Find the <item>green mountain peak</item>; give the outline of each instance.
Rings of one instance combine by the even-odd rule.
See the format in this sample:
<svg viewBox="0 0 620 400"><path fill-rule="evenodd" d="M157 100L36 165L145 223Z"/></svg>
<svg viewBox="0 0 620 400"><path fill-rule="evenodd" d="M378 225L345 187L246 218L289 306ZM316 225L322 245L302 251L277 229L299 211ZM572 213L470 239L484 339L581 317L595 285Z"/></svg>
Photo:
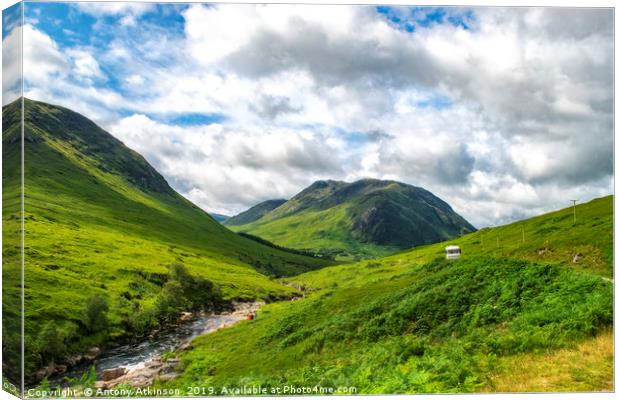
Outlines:
<svg viewBox="0 0 620 400"><path fill-rule="evenodd" d="M425 189L395 181L366 178L350 183L332 180L316 181L285 203L251 222L236 225L234 229L262 237L282 246L347 257L372 256L424 244L434 243L456 237L464 233L475 231L474 227L451 208L448 204Z"/></svg>

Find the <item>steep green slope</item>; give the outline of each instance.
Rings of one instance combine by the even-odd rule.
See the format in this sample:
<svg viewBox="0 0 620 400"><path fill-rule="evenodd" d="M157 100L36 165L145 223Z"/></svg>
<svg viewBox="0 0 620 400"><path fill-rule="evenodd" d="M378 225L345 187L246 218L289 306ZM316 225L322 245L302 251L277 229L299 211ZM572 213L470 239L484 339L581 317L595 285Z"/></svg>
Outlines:
<svg viewBox="0 0 620 400"><path fill-rule="evenodd" d="M357 393L425 393L452 392L534 390L540 386L523 384L524 372L516 370L511 363L523 362L531 368L543 364L551 371L563 371L564 380L548 386L547 390L612 390L613 351L611 347L586 359L579 351L595 342L606 341L613 323L613 283L597 274L611 272L612 228L612 197L606 197L578 206L578 224L572 225L572 209L559 211L487 231L508 239L522 233L519 223L526 227L526 243L498 251L475 249L481 233L477 232L458 239L465 251L462 260L448 262L440 251L446 243L426 247L383 258L303 274L286 281L306 292L305 298L293 303L277 303L266 306L260 311L256 320L196 339L192 350L180 353L184 371L182 377L173 382L159 383L161 387L178 388L195 385L216 388L250 385L271 388L288 386L356 388ZM582 249L582 263L573 263L569 255L575 248ZM536 249L546 242L548 251L540 254ZM504 383L510 377L519 384Z"/></svg>
<svg viewBox="0 0 620 400"><path fill-rule="evenodd" d="M356 182L320 181L316 182L285 203L254 222L232 227L238 231L247 232L281 245L346 258L385 255L400 249L446 240L476 230L473 226L453 211L449 205L426 190L399 182L365 179Z"/></svg>
<svg viewBox="0 0 620 400"><path fill-rule="evenodd" d="M613 196L607 196L576 206L577 221L573 225L573 208L571 207L495 228L485 228L454 240L421 247L382 258L380 263L373 260L363 263L346 265L303 274L295 278L295 284L316 288L328 287L336 282L341 286L361 286L373 281L388 279L406 269L410 263L425 263L444 256L445 246L450 245L460 245L464 259L485 256L502 258L507 257L563 265L577 270L591 273L606 278L613 278ZM579 259L573 262L577 254Z"/></svg>
<svg viewBox="0 0 620 400"><path fill-rule="evenodd" d="M157 296L168 277L168 265L182 262L192 275L209 279L219 286L225 299L277 298L290 295L294 291L265 276L286 276L325 266L326 261L278 250L239 236L220 225L204 212L171 189L163 178L138 154L82 116L63 108L25 100L25 244L26 371L31 374L34 368L53 359L53 355L46 355L39 334L49 321L53 321L65 353L77 352L88 346L114 340L137 328L133 322L141 318L151 325ZM5 165L18 164L20 140L16 140L20 104L14 103L3 109L3 153ZM90 334L83 323L87 300L99 294L107 303L109 326L105 331ZM5 174L3 183L6 197L19 193L18 176ZM3 222L12 221L19 217L14 209L4 208Z"/></svg>
<svg viewBox="0 0 620 400"><path fill-rule="evenodd" d="M229 218L224 224L230 226L247 224L258 220L266 214L280 206L287 201L283 199L275 199L273 200L268 200L260 203L241 213Z"/></svg>
<svg viewBox="0 0 620 400"><path fill-rule="evenodd" d="M21 183L21 159L20 155L21 131L19 124L7 125L6 122L3 126L2 167L2 260L2 339L3 383L5 388L13 387L21 387L21 379L20 366L22 362L21 349L21 329L22 323L21 302L22 267L21 262ZM22 118L19 107L15 112L14 118L18 120ZM4 379L5 375L10 381Z"/></svg>
<svg viewBox="0 0 620 400"><path fill-rule="evenodd" d="M73 220L83 219L106 226L113 224L116 229L121 228L159 239L170 239L188 245L192 245L237 259L241 259L261 272L277 275L288 275L322 265L320 261L297 256L268 249L234 234L214 222L210 216L172 190L165 181L141 156L127 148L119 141L80 115L58 107L27 101L26 106L26 197L30 204L28 211L38 210L43 213L52 205L82 201L90 208L75 207L64 208L63 212ZM102 216L95 211L104 211Z"/></svg>

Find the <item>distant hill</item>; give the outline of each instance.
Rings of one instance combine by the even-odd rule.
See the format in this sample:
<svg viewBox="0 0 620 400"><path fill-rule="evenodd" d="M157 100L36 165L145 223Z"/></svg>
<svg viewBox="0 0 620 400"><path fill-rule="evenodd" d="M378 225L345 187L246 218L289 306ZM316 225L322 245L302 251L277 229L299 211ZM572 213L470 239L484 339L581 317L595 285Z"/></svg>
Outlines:
<svg viewBox="0 0 620 400"><path fill-rule="evenodd" d="M252 234L283 246L345 257L363 257L381 255L397 250L447 240L476 230L473 226L451 208L448 204L425 189L394 181L370 179L364 179L351 183L330 180L317 181L286 202L250 223L231 226L235 230Z"/></svg>
<svg viewBox="0 0 620 400"><path fill-rule="evenodd" d="M209 215L219 222L222 223L228 219L230 218L230 216L214 213L209 213Z"/></svg>
<svg viewBox="0 0 620 400"><path fill-rule="evenodd" d="M101 345L124 335L130 330L147 329L157 306L156 298L161 292L171 264L183 264L193 276L211 280L219 289L224 299L272 299L291 296L295 290L278 283L272 277L296 274L324 266L331 262L285 251L240 236L214 221L208 214L173 190L162 176L139 154L83 116L65 108L24 99L25 195L25 305L28 315L25 321L26 343L38 343L38 333L51 321L67 344L66 353L73 354L83 351L86 346ZM3 237L17 239L5 241L3 248L3 318L4 362L7 370L19 374L21 272L19 237L20 209L19 205L21 148L21 99L3 108ZM85 331L81 321L88 298L96 295L103 297L108 304L110 326L105 335ZM28 380L45 359L52 357L37 346L28 345L24 361Z"/></svg>
<svg viewBox="0 0 620 400"><path fill-rule="evenodd" d="M224 224L231 226L248 224L257 220L286 202L286 199L276 199L272 200L269 200L262 202L239 214L229 218Z"/></svg>

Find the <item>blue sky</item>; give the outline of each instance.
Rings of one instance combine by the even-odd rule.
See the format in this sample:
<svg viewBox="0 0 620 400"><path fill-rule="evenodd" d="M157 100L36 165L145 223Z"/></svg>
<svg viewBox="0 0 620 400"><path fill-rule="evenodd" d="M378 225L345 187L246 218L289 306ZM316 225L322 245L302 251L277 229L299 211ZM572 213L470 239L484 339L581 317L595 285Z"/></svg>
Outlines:
<svg viewBox="0 0 620 400"><path fill-rule="evenodd" d="M356 180L365 177L398 180L432 190L477 226L493 225L564 206L566 198L586 199L610 193L613 186L613 13L604 9L487 8L300 5L226 5L131 3L25 3L24 44L25 96L64 106L86 115L148 159L179 192L206 210L226 214L235 214L265 199L290 197L317 179ZM3 13L3 53L19 48L19 32L10 23L17 15L14 8ZM17 96L19 67L8 56L3 83L3 103Z"/></svg>
<svg viewBox="0 0 620 400"><path fill-rule="evenodd" d="M30 2L25 4L24 19L51 38L58 46L61 51L77 47L88 47L95 53L106 48L110 42L118 39L119 35L116 29L128 15L123 13L94 16L70 3L44 3ZM367 6L375 9L377 14L385 18L398 27L412 33L417 29L429 29L436 25L447 24L464 29L470 29L470 24L474 19L474 13L470 10L423 7L411 7ZM157 31L171 40L183 38L185 26L182 13L189 6L181 4L154 4L152 8L136 17L136 30ZM180 113L173 115L145 114L158 121L181 125L196 125L223 122L227 117L218 112L202 112ZM99 66L105 76L94 81L90 85L113 90L123 96L130 95L119 80L121 64L99 62ZM429 93L428 98L416 102L419 107L440 109L452 106L452 101L446 96ZM128 115L132 111L120 107L117 112L122 116Z"/></svg>
<svg viewBox="0 0 620 400"><path fill-rule="evenodd" d="M5 38L10 31L21 21L21 12L22 14L21 2L14 5L4 10L3 9L2 37Z"/></svg>
<svg viewBox="0 0 620 400"><path fill-rule="evenodd" d="M121 13L95 16L78 8L75 4L67 3L42 3L30 2L25 4L24 19L38 30L49 36L57 45L61 52L74 48L88 48L94 55L107 48L110 43L119 38L117 27L123 24L123 19L128 15ZM154 4L151 10L137 16L135 22L135 31L148 27L148 32L158 29L168 38L181 38L184 30L184 21L180 13L188 6L173 4ZM100 78L90 82L91 86L111 90L122 96L130 96L120 80L122 64L99 62L99 66L103 74ZM182 125L210 124L224 120L226 116L216 113L199 113L193 112L174 115L146 114L159 121ZM116 110L120 116L126 116L132 112L125 107L121 107Z"/></svg>
<svg viewBox="0 0 620 400"><path fill-rule="evenodd" d="M81 10L73 3L49 2L45 3L29 2L25 4L24 16L26 21L30 21L40 29L55 39L60 46L89 45L101 45L115 38L114 30L100 29L104 26L112 27L119 24L126 15L122 13L117 14L103 15L97 17ZM188 7L186 5L168 4L154 4L153 9L138 16L139 23L157 25L165 28L168 34L182 35L184 22L180 12ZM97 23L102 26L97 28Z"/></svg>
<svg viewBox="0 0 620 400"><path fill-rule="evenodd" d="M431 28L435 25L448 24L467 30L473 29L475 21L475 15L474 11L470 9L437 7L405 7L377 6L376 10L392 23L401 29L413 33L418 29Z"/></svg>

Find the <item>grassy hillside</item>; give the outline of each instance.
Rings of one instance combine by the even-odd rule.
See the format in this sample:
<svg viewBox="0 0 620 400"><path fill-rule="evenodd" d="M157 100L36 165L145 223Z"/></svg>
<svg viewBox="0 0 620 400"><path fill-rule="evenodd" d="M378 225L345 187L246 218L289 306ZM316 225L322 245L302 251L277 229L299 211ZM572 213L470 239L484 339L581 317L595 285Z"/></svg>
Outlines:
<svg viewBox="0 0 620 400"><path fill-rule="evenodd" d="M261 218L266 214L285 203L287 201L283 199L275 199L273 200L269 200L262 202L239 214L229 218L228 219L225 224L230 226L247 224L255 221Z"/></svg>
<svg viewBox="0 0 620 400"><path fill-rule="evenodd" d="M453 262L439 261L421 265L411 264L408 270L390 279L360 287L323 289L295 303L267 305L255 321L194 340L194 350L182 354L185 370L181 379L163 386L184 388L193 384L219 387L223 386L260 385L274 387L285 385L308 386L356 387L359 393L411 393L466 392L490 390L501 381L502 368L510 367L509 361L563 348L570 349L611 328L613 316L613 285L597 277L547 264L487 257ZM586 390L610 390L608 380L591 380L592 375L584 375L579 388ZM602 369L593 372L610 377L613 370L607 360ZM563 390L575 389L570 383Z"/></svg>
<svg viewBox="0 0 620 400"><path fill-rule="evenodd" d="M286 247L301 249L346 259L357 259L386 255L400 249L410 248L416 245L433 243L459 236L463 233L474 231L474 227L453 211L449 205L426 190L399 182L365 179L352 183L333 181L317 181L285 203L252 222L241 225L237 224L232 229L250 233Z"/></svg>
<svg viewBox="0 0 620 400"><path fill-rule="evenodd" d="M2 225L2 328L3 376L10 376L12 380L11 385L21 386L21 378L19 368L21 364L21 324L22 320L21 311L21 201L20 191L21 181L21 158L19 152L21 130L18 124L10 126L3 124L2 168L2 212L3 216ZM15 118L21 119L20 110L16 109Z"/></svg>
<svg viewBox="0 0 620 400"><path fill-rule="evenodd" d="M446 261L441 251L447 243L424 247L388 257L306 273L285 281L307 292L304 300L266 305L255 320L195 340L193 350L181 353L185 373L177 380L159 386L183 388L193 385L212 387L254 385L281 387L285 385L357 388L357 393L419 393L493 391L610 391L613 378L613 346L609 346L613 317L613 285L610 279L612 267L612 197L605 197L577 207L578 224L572 225L572 209L561 210L517 223L470 234L456 241L464 250L463 259L456 261ZM481 234L504 237L504 247L490 248L486 239L483 247ZM517 243L517 235L523 242L521 226L526 229L525 243ZM571 260L577 251L584 257L576 263ZM533 370L549 378L533 378Z"/></svg>
<svg viewBox="0 0 620 400"><path fill-rule="evenodd" d="M447 245L460 245L463 259L476 258L480 256L503 258L513 258L555 264L607 278L613 278L613 196L607 196L576 206L577 223L573 224L573 207L567 208L503 226L492 228L486 228L453 240L421 247L382 258L379 262L373 260L302 274L294 278L294 284L314 288L325 288L336 283L342 286L362 286L370 282L389 279L394 275L406 270L411 263L425 263L444 256L444 250ZM577 262L573 262L575 255L581 255Z"/></svg>
<svg viewBox="0 0 620 400"><path fill-rule="evenodd" d="M243 238L220 225L204 212L171 189L166 182L144 159L86 118L63 108L25 100L25 244L26 370L30 375L35 368L60 355L45 355L44 340L55 340L64 355L89 346L115 340L131 330L134 319L150 319L158 296L168 277L168 266L174 263L183 263L191 275L210 280L219 286L224 299L271 299L290 295L295 291L266 276L285 276L325 266L326 261L286 252ZM17 124L19 120L18 102L3 108L3 147L4 165L17 165L20 156ZM83 323L88 300L98 295L106 301L108 328L99 332L88 332ZM5 199L15 197L19 194L18 176L5 168L3 185ZM6 228L15 230L9 222L19 220L18 210L10 200L4 204L3 218ZM51 321L56 321L56 331L42 339L40 332ZM4 294L18 295L15 286L9 286Z"/></svg>
<svg viewBox="0 0 620 400"><path fill-rule="evenodd" d="M229 226L234 230L240 232L247 232L282 246L313 252L320 255L332 256L339 260L349 260L355 258L363 258L383 256L399 250L394 246L382 246L371 243L363 243L352 237L349 222L349 205L340 205L326 210L306 210L287 217L255 222L247 225Z"/></svg>

